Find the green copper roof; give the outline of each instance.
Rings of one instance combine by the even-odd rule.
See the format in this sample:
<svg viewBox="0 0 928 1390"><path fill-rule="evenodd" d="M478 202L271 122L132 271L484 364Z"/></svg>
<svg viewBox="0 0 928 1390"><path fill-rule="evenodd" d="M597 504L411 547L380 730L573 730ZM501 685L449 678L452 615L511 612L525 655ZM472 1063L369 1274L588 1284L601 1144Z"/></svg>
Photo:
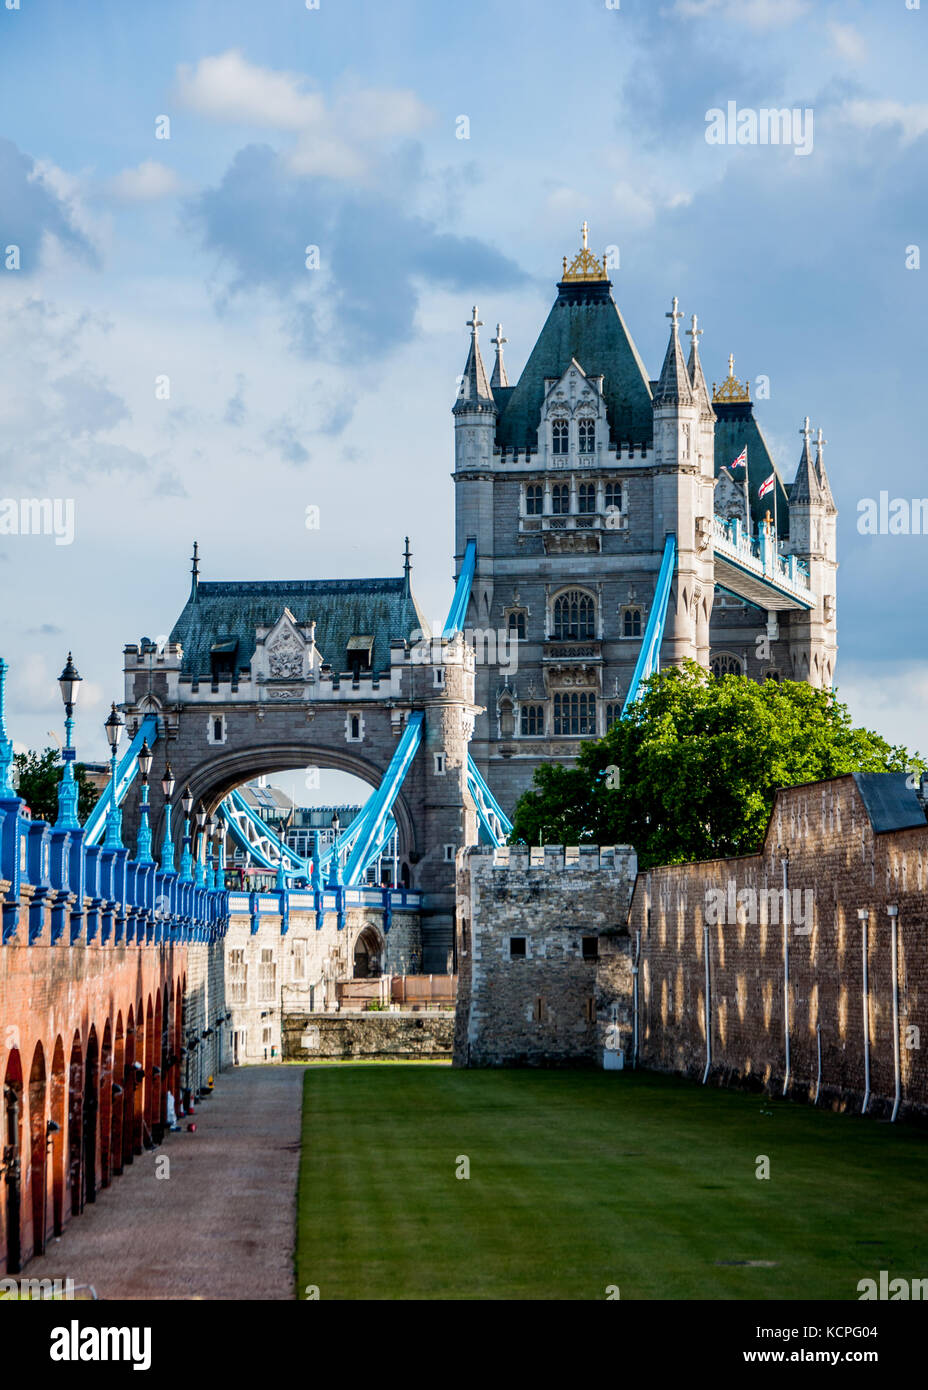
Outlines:
<svg viewBox="0 0 928 1390"><path fill-rule="evenodd" d="M603 386L612 442L650 443L653 436L652 398L647 374L613 297L609 280L590 284L561 282L558 295L520 377L504 400L496 399L501 412L497 428L497 442L506 449L536 447L538 426L545 394L544 378L560 378L575 358L588 376L604 376Z"/></svg>
<svg viewBox="0 0 928 1390"><path fill-rule="evenodd" d="M390 666L389 644L392 638L410 639L414 630L427 628L404 578L381 578L307 581L201 582L187 603L171 633L169 641L182 643L183 651L182 673L208 679L211 674L210 652L214 645L237 641L236 670L248 665L254 653L256 628L273 626L287 607L298 623L316 622L316 646L336 673L346 670L349 639L365 635L373 638L372 668L376 673Z"/></svg>
<svg viewBox="0 0 928 1390"><path fill-rule="evenodd" d="M755 527L763 520L767 511L774 512L772 493L761 499L758 495L758 489L771 472L775 473L777 531L780 537L786 539L789 534L788 497L765 440L753 414L753 405L749 402L728 404L717 401L713 406L717 416L715 428L715 471L717 477L721 467L730 467L747 445L748 480L752 520ZM734 476L739 482L742 476L739 470Z"/></svg>

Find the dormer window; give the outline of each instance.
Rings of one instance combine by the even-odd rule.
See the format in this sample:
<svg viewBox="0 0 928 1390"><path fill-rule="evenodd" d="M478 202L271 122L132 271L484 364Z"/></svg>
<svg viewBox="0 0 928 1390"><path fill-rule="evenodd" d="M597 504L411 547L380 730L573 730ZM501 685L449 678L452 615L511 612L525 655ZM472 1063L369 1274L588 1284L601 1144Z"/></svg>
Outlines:
<svg viewBox="0 0 928 1390"><path fill-rule="evenodd" d="M553 421L552 428L553 451L554 455L567 455L569 450L569 424L567 420L562 418L558 418Z"/></svg>
<svg viewBox="0 0 928 1390"><path fill-rule="evenodd" d="M578 441L580 454L592 454L595 450L595 419L580 419L578 426Z"/></svg>

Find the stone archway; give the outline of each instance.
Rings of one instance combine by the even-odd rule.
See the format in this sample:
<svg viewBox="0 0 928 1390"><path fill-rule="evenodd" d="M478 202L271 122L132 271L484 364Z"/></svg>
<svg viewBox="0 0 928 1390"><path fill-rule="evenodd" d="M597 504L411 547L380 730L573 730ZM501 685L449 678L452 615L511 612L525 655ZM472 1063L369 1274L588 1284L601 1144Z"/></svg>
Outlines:
<svg viewBox="0 0 928 1390"><path fill-rule="evenodd" d="M75 1032L70 1053L68 1096L68 1179L70 1191L72 1215L79 1215L83 1208L82 1173L83 1101L84 1074L83 1051L79 1032Z"/></svg>
<svg viewBox="0 0 928 1390"><path fill-rule="evenodd" d="M91 1025L88 1039L83 1096L82 1127L82 1141L84 1184L84 1200L88 1203L95 1203L97 1185L96 1171L97 1163L97 1134L99 1103L98 1089L99 1077L99 1049L95 1027Z"/></svg>
<svg viewBox="0 0 928 1390"><path fill-rule="evenodd" d="M382 972L383 941L372 927L368 926L361 931L354 948L353 969L353 978L360 979L379 977Z"/></svg>
<svg viewBox="0 0 928 1390"><path fill-rule="evenodd" d="M52 1064L50 1104L50 1119L57 1127L52 1134L51 1154L52 1168L52 1228L55 1235L60 1236L63 1230L64 1211L66 1133L66 1095L67 1089L63 1039L59 1034L55 1043Z"/></svg>
<svg viewBox="0 0 928 1390"><path fill-rule="evenodd" d="M4 1168L6 1245L7 1251L7 1273L19 1273L22 1263L22 1141L23 1079L21 1058L18 1049L13 1049L9 1055L3 1086L2 1121L2 1153Z"/></svg>
<svg viewBox="0 0 928 1390"><path fill-rule="evenodd" d="M47 1198L46 1072L44 1052L41 1042L37 1042L30 1071L29 1092L29 1117L31 1170L30 1179L33 1243L33 1255L41 1254L45 1251Z"/></svg>

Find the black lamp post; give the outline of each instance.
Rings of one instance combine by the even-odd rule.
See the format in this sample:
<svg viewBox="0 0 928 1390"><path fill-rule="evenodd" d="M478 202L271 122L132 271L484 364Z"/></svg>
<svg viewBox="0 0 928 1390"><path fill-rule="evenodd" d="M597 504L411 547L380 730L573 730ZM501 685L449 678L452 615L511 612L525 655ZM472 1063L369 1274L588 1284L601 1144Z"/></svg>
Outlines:
<svg viewBox="0 0 928 1390"><path fill-rule="evenodd" d="M103 847L107 849L123 849L121 837L121 812L117 804L116 780L117 772L117 752L124 725L113 702L110 714L103 725L110 748L111 762L110 806L107 814L106 829Z"/></svg>
<svg viewBox="0 0 928 1390"><path fill-rule="evenodd" d="M161 852L161 868L164 873L174 873L174 859L173 842L171 834L171 799L175 785L175 779L169 762L167 762L161 784L165 802L165 828Z"/></svg>
<svg viewBox="0 0 928 1390"><path fill-rule="evenodd" d="M73 712L82 679L73 663L72 655L69 651L66 664L59 678L59 684L66 717L65 721L66 739L62 752L63 772L59 785L56 829L79 830L78 806L79 788L74 776L74 766L75 752L72 741L73 729Z"/></svg>

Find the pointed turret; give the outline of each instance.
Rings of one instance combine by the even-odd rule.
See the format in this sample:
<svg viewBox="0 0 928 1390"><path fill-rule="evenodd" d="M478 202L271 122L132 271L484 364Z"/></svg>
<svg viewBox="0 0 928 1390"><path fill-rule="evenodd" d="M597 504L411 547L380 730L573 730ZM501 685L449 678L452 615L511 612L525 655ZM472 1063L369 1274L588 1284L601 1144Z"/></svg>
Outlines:
<svg viewBox="0 0 928 1390"><path fill-rule="evenodd" d="M698 338L704 331L699 329L697 316L693 313L691 329L687 330L687 334L692 340L687 366L688 374L696 401L699 406L701 418L714 421L716 417L699 356Z"/></svg>
<svg viewBox="0 0 928 1390"><path fill-rule="evenodd" d="M678 335L678 321L682 316L678 309L678 300L676 295L673 300L673 309L665 316L671 319L671 334L661 373L653 399L655 407L666 405L693 405L694 395Z"/></svg>
<svg viewBox="0 0 928 1390"><path fill-rule="evenodd" d="M467 325L471 330L471 342L460 388L453 410L455 414L487 410L495 412L496 408L479 347L478 331L482 324L478 317L478 308L474 305L472 318Z"/></svg>
<svg viewBox="0 0 928 1390"><path fill-rule="evenodd" d="M803 436L804 442L801 456L795 479L790 492L790 503L822 505L823 497L811 451L811 429L808 415L800 432Z"/></svg>
<svg viewBox="0 0 928 1390"><path fill-rule="evenodd" d="M816 444L817 448L816 455L816 473L821 493L822 500L828 512L835 514L837 510L831 490L824 463L824 447L827 442L823 436L823 431L820 427L817 432Z"/></svg>
<svg viewBox="0 0 928 1390"><path fill-rule="evenodd" d="M508 341L502 334L501 324L497 323L497 336L490 341L496 350L495 362L490 384L491 389L510 386L503 358L503 345Z"/></svg>
<svg viewBox="0 0 928 1390"><path fill-rule="evenodd" d="M198 544L195 540L193 548L191 575L191 580L190 601L196 603L197 599L199 580L199 559Z"/></svg>

